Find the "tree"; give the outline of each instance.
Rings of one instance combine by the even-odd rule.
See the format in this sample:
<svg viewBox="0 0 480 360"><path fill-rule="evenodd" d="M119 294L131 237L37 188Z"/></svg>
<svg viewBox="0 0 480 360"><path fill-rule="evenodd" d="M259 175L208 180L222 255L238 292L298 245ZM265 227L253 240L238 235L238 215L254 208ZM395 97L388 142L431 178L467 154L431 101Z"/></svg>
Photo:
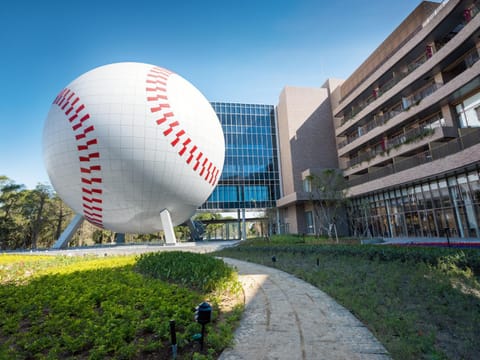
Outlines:
<svg viewBox="0 0 480 360"><path fill-rule="evenodd" d="M222 219L222 215L217 213L205 212L201 212L196 215L194 219L195 221L206 222L210 221L221 220ZM217 231L217 230L222 228L223 224L219 222L216 223L212 222L213 223L208 223L205 227L205 232L207 236L209 240Z"/></svg>
<svg viewBox="0 0 480 360"><path fill-rule="evenodd" d="M356 207L350 206L348 208L351 229L351 233L355 236L359 236L366 237L364 236L372 237L371 227L369 221L371 217L370 210L370 204L367 199L362 199L360 203L357 203Z"/></svg>
<svg viewBox="0 0 480 360"><path fill-rule="evenodd" d="M334 232L338 242L337 227L337 222L339 221L341 212L343 212L347 202L347 184L342 173L339 169L324 169L318 174L311 174L306 178L310 184L310 200L313 209L316 225L315 230L315 234L326 233L330 239Z"/></svg>
<svg viewBox="0 0 480 360"><path fill-rule="evenodd" d="M48 247L59 237L66 224L66 220L74 214L54 192L50 185L42 184L38 184L34 190L28 190L22 185L17 184L12 180L5 176L0 176L0 249L6 249Z"/></svg>
<svg viewBox="0 0 480 360"><path fill-rule="evenodd" d="M160 232L148 234L135 234L132 239L133 242L138 242L142 243L149 242L160 242L158 241L162 240L162 235L163 231Z"/></svg>
<svg viewBox="0 0 480 360"><path fill-rule="evenodd" d="M29 235L26 239L24 247L31 246L31 248L36 249L37 247L40 233L45 227L49 220L45 215L46 211L45 210L49 203L53 193L52 188L48 185L42 184L38 184L34 190L26 190L23 199L21 206L22 208L22 214L26 222L26 229Z"/></svg>
<svg viewBox="0 0 480 360"><path fill-rule="evenodd" d="M278 222L277 213L277 209L275 208L267 208L265 212L267 219L268 232L268 236L279 233L280 229L277 229L277 220Z"/></svg>
<svg viewBox="0 0 480 360"><path fill-rule="evenodd" d="M52 197L51 202L50 210L51 212L49 218L52 219L51 223L53 227L53 241L57 240L60 236L65 227L68 222L65 220L71 220L74 215L73 211L68 207L58 195L57 193L54 193Z"/></svg>
<svg viewBox="0 0 480 360"><path fill-rule="evenodd" d="M25 186L17 184L12 180L5 176L0 176L0 249L8 249L17 247L17 244L21 242L21 236L22 232L18 230L21 226L21 219L19 216L19 206Z"/></svg>
<svg viewBox="0 0 480 360"><path fill-rule="evenodd" d="M181 241L186 241L189 239L190 235L190 229L186 226L179 225L179 226L174 227L175 234L176 238L180 240Z"/></svg>

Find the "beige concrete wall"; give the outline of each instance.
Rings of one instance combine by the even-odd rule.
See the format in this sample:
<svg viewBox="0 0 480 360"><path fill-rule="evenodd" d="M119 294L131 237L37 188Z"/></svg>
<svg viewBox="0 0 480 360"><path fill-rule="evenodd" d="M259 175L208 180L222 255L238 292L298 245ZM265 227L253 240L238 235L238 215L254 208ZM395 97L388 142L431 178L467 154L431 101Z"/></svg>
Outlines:
<svg viewBox="0 0 480 360"><path fill-rule="evenodd" d="M283 217L282 222L289 225L289 233L296 234L305 232L306 225L305 224L304 211L302 205L292 205L285 208L284 209Z"/></svg>
<svg viewBox="0 0 480 360"><path fill-rule="evenodd" d="M276 202L283 210L282 222L289 224L289 233L306 233L305 210L305 202L303 194L302 173L308 169L337 168L338 164L331 105L330 92L339 86L342 80L330 80L321 88L285 87L280 95L277 110L277 115L282 181L282 190L283 198Z"/></svg>
<svg viewBox="0 0 480 360"><path fill-rule="evenodd" d="M341 87L344 82L344 79L328 78L323 87L327 89L329 93L330 101L332 109L336 108L341 100Z"/></svg>
<svg viewBox="0 0 480 360"><path fill-rule="evenodd" d="M335 143L331 107L327 88L305 88L288 86L284 88L280 96L277 111L278 118L279 144L281 156L282 179L284 196L302 190L302 182L301 173L308 168L320 168L337 167L338 163Z"/></svg>

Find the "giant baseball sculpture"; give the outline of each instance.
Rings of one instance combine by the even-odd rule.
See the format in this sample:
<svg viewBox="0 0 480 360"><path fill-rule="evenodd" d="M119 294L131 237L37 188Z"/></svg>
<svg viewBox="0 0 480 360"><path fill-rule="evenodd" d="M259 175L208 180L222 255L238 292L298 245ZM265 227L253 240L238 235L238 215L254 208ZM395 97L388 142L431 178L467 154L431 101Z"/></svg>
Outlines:
<svg viewBox="0 0 480 360"><path fill-rule="evenodd" d="M192 216L197 208L208 198L217 183L223 168L225 149L223 133L217 117L209 102L194 86L180 76L170 71L156 66L139 63L116 63L96 68L80 76L59 93L53 102L44 127L43 140L43 152L47 171L53 186L62 199L78 214L97 226L121 233L151 233L164 229L169 240L168 232L173 232L173 225L181 224Z"/></svg>

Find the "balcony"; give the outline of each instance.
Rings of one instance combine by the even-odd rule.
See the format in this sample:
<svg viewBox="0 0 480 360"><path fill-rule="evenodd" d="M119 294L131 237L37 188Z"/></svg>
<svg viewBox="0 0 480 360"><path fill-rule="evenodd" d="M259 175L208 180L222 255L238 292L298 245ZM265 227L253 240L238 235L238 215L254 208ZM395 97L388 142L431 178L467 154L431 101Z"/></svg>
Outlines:
<svg viewBox="0 0 480 360"><path fill-rule="evenodd" d="M479 57L473 54L467 53L464 59L468 63L468 67L462 72L449 81L443 84L433 84L434 89L425 88L420 90L423 95L414 94L402 99L402 105L408 105L407 111L403 110L399 111L395 108L387 113L373 119L375 126L368 124L361 127L357 128L357 133L343 141L339 145L338 153L340 157L345 155L372 138L377 137L394 127L398 126L408 119L416 115L431 106L435 103L458 91L472 80L480 75L480 64ZM368 132L373 132L369 137L365 137L363 141L358 139ZM425 96L423 102L421 96ZM388 127L386 124L388 120Z"/></svg>
<svg viewBox="0 0 480 360"><path fill-rule="evenodd" d="M458 39L458 44L464 41L478 29L478 22L477 15L479 12L477 7L474 5L469 9L471 18L454 26L451 31L442 38L435 42L436 51L432 56L424 54L412 62L403 66L401 70L397 69L394 74L393 78L386 83L382 85L374 95L369 97L358 105L352 106L351 111L347 113L342 120L340 126L336 129L337 137L344 132L357 121L368 114L374 107L369 105L375 102L395 86L402 81L400 88L404 88L417 78L439 65L452 50L451 46L446 46L451 40L457 37L457 34L462 34ZM342 105L335 109L335 114L338 114ZM417 72L415 70L422 66L422 70ZM372 109L368 111L362 111L368 107ZM409 76L409 75L415 72L416 75ZM427 61L429 65L423 66ZM398 90L390 94L398 93ZM435 59L432 63L430 59ZM408 75L410 79L405 79Z"/></svg>
<svg viewBox="0 0 480 360"><path fill-rule="evenodd" d="M434 147L430 150L425 151L406 158L396 158L393 163L375 169L371 168L369 172L365 174L354 176L348 180L348 186L351 187L365 183L374 180L433 161L442 159L448 156L459 152L480 143L480 128L472 129L471 130L459 137ZM346 171L344 175L348 176Z"/></svg>
<svg viewBox="0 0 480 360"><path fill-rule="evenodd" d="M345 124L346 122L355 118L357 114L361 112L365 108L373 102L378 99L402 80L408 75L414 71L429 59L430 57L424 54L410 63L405 67L405 71L396 73L389 81L379 87L377 91L374 91L372 95L358 105L353 107L350 113L343 118L341 125Z"/></svg>
<svg viewBox="0 0 480 360"><path fill-rule="evenodd" d="M456 128L443 126L433 126L429 124L422 127L411 129L400 135L387 139L384 146L384 150L374 150L363 154L350 160L345 163L346 167L344 171L346 176L359 172L367 168L378 165L388 160L406 153L423 146L431 142L450 138L457 137Z"/></svg>
<svg viewBox="0 0 480 360"><path fill-rule="evenodd" d="M443 85L438 83L437 83L433 83L419 90L410 96L402 98L402 102L397 104L381 115L377 115L373 116L373 119L363 126L359 126L356 133L353 134L338 144L338 150L342 149L349 144L353 143L356 140L374 129L387 123L391 119L417 105L425 98L432 94ZM339 151L340 156L345 154L347 151L351 151L352 148Z"/></svg>

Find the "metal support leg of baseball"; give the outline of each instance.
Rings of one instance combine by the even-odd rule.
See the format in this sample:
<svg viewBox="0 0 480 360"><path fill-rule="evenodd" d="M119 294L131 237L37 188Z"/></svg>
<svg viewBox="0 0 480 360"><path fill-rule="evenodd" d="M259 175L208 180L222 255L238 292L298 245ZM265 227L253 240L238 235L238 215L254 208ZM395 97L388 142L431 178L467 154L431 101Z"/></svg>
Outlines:
<svg viewBox="0 0 480 360"><path fill-rule="evenodd" d="M125 234L123 233L116 233L115 236L115 243L118 244L124 244L125 242Z"/></svg>
<svg viewBox="0 0 480 360"><path fill-rule="evenodd" d="M75 216L67 227L62 233L58 239L52 247L54 249L61 249L66 248L68 244L73 236L75 232L83 222L84 219L82 215L76 214Z"/></svg>
<svg viewBox="0 0 480 360"><path fill-rule="evenodd" d="M174 230L169 211L165 208L164 210L160 212L160 215L163 228L165 236L166 244L173 245L171 244L176 244L176 239Z"/></svg>

